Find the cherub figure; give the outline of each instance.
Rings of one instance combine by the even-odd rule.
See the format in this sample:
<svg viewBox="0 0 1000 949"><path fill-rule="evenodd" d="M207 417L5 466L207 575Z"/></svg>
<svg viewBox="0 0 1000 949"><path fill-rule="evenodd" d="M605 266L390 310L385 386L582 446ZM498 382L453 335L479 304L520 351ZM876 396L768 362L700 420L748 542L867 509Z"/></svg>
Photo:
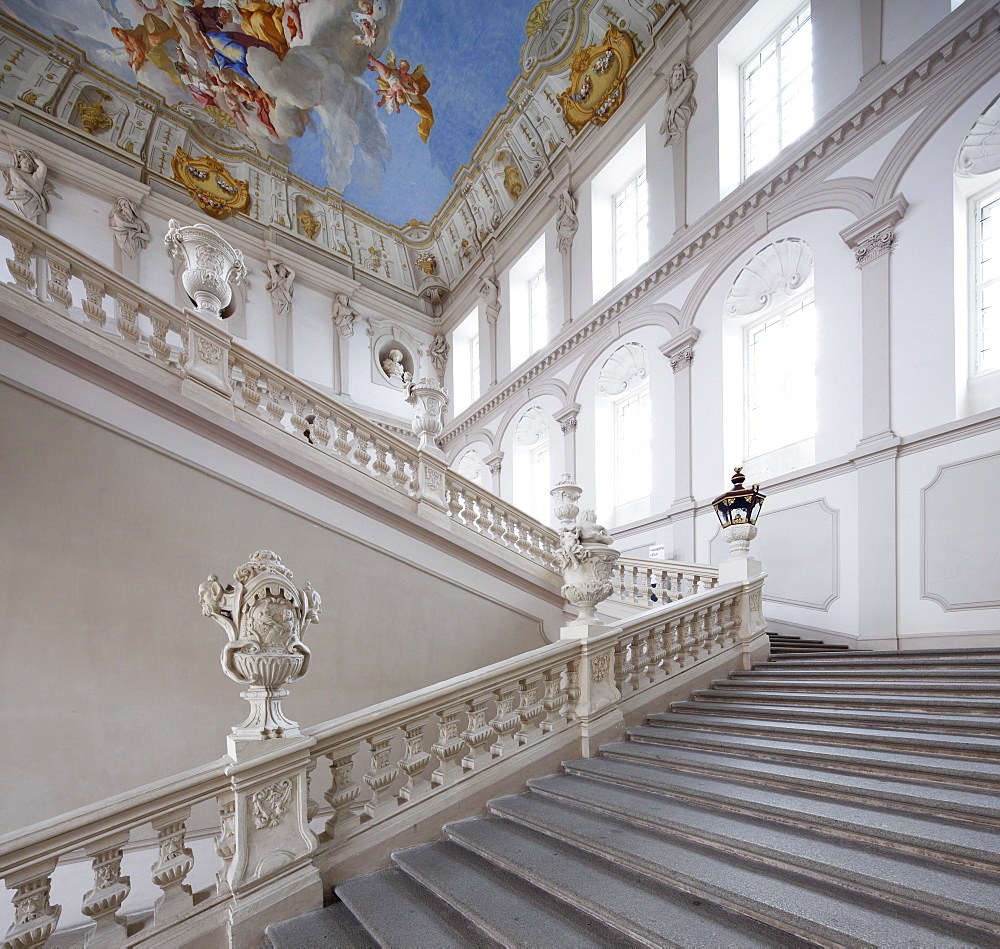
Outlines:
<svg viewBox="0 0 1000 949"><path fill-rule="evenodd" d="M380 28L379 21L385 17L388 11L387 4L382 0L358 0L358 5L361 12L352 12L351 17L360 32L353 37L354 44L358 46L373 47L378 39Z"/></svg>
<svg viewBox="0 0 1000 949"><path fill-rule="evenodd" d="M434 121L433 110L425 95L431 84L424 74L424 66L420 65L413 73L409 72L410 62L402 58L397 64L395 54L391 49L385 53L385 62L377 61L369 52L367 68L378 73L377 107L384 107L388 114L399 113L401 106L406 105L415 111L420 117L417 130L422 141L426 143Z"/></svg>
<svg viewBox="0 0 1000 949"><path fill-rule="evenodd" d="M410 382L412 378L411 373L404 368L403 361L403 353L397 349L390 350L386 359L382 360L382 369L390 381L398 381L404 385Z"/></svg>

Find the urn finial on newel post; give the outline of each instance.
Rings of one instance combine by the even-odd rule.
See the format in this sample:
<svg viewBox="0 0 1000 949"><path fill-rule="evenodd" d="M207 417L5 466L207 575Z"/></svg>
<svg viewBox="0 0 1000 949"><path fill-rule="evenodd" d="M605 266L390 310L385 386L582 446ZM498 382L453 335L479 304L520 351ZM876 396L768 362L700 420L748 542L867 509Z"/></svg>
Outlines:
<svg viewBox="0 0 1000 949"><path fill-rule="evenodd" d="M310 652L301 639L308 623L317 622L322 600L308 582L301 589L292 582L292 573L271 550L260 550L234 572L234 584L224 587L216 575L211 575L198 589L204 616L214 619L225 629L229 640L222 649L221 664L226 675L248 688L240 694L251 704L250 714L242 724L232 729L232 737L241 741L296 737L301 734L296 723L285 717L280 700L289 693L284 686L303 677L309 669Z"/></svg>

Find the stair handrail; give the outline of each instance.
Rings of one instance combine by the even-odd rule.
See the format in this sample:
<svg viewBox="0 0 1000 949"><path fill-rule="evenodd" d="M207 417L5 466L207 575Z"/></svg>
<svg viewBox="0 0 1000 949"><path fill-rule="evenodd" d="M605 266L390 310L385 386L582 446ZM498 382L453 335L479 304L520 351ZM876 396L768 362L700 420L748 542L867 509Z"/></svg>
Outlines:
<svg viewBox="0 0 1000 949"><path fill-rule="evenodd" d="M316 458L357 484L396 500L419 513L422 501L445 513L458 534L484 547L541 569L542 581L553 586L559 581L553 558L558 541L554 529L447 467L442 457L419 451L416 445L370 420L352 406L265 359L211 325L199 313L169 303L40 226L0 206L0 235L11 241L14 257L6 261L15 285L3 284L7 289L33 301L54 317L50 324L87 345L126 363L138 355L144 369L152 364L198 393L203 404L229 405L237 421ZM86 322L73 319L73 299L69 284L74 277L83 283L86 297L80 305ZM461 516L472 497L483 511L478 525ZM109 296L117 307L113 320L104 308Z"/></svg>

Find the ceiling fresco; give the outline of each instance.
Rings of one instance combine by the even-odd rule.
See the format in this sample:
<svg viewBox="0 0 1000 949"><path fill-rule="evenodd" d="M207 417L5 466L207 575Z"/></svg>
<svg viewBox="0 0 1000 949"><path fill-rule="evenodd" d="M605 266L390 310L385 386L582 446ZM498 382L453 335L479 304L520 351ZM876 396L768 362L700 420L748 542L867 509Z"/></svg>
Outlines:
<svg viewBox="0 0 1000 949"><path fill-rule="evenodd" d="M0 8L39 32L64 39L83 49L92 63L123 79L157 91L169 104L198 108L209 120L245 137L255 149L288 163L292 172L321 187L330 186L353 204L391 224L430 219L448 195L455 172L470 159L472 151L507 100L506 93L519 74L525 24L538 0L254 0L0 0Z"/></svg>

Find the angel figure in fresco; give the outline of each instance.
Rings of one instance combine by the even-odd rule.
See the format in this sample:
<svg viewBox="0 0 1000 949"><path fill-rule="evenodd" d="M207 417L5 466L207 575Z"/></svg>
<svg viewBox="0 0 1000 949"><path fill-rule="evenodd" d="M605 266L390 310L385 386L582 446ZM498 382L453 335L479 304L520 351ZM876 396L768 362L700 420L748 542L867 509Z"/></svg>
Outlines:
<svg viewBox="0 0 1000 949"><path fill-rule="evenodd" d="M262 48L277 52L269 42L239 30L230 31L225 28L233 22L233 15L229 8L218 6L205 7L200 5L186 7L183 16L196 27L200 46L204 49L211 63L220 74L228 72L238 81L259 88L249 72L247 62L247 51L252 48Z"/></svg>
<svg viewBox="0 0 1000 949"><path fill-rule="evenodd" d="M283 60L289 49L289 42L286 37L283 23L284 9L283 5L260 0L238 0L235 4L240 16L242 30L246 35L254 37L272 49Z"/></svg>
<svg viewBox="0 0 1000 949"><path fill-rule="evenodd" d="M358 5L361 12L352 12L351 18L360 32L353 37L354 44L358 46L372 47L376 43L379 33L380 26L378 21L385 17L388 10L385 0L358 0Z"/></svg>
<svg viewBox="0 0 1000 949"><path fill-rule="evenodd" d="M426 143L434 120L432 108L425 95L431 84L424 74L424 66L420 65L413 73L409 72L410 63L405 58L396 63L395 53L391 50L387 50L384 63L376 59L369 53L367 69L377 72L379 86L377 106L384 107L388 114L398 113L402 105L407 105L419 115L420 119L417 130L422 141Z"/></svg>
<svg viewBox="0 0 1000 949"><path fill-rule="evenodd" d="M141 24L131 29L116 27L111 29L112 35L121 42L128 57L128 64L138 77L140 69L147 61L166 74L174 83L183 87L183 83L178 75L171 57L164 45L171 41L178 41L180 37L177 28L152 12L147 12L144 16Z"/></svg>

